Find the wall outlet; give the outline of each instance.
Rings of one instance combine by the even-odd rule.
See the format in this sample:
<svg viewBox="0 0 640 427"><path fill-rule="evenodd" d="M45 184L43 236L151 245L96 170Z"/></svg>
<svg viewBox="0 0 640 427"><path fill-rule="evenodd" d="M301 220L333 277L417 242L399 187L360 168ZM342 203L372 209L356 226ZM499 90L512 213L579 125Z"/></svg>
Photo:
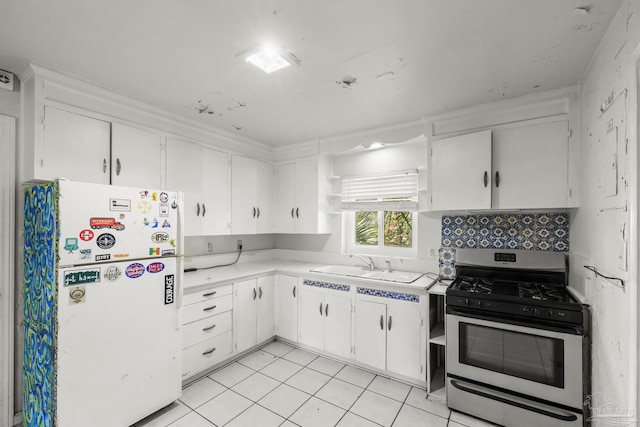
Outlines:
<svg viewBox="0 0 640 427"><path fill-rule="evenodd" d="M242 240L240 239L238 239L237 242L237 251L241 251L243 248Z"/></svg>

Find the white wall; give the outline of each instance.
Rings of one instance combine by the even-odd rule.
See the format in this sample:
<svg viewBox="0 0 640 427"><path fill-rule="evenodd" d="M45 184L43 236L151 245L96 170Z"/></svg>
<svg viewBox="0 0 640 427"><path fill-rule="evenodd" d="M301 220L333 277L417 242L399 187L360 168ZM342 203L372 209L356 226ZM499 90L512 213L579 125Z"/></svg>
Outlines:
<svg viewBox="0 0 640 427"><path fill-rule="evenodd" d="M637 306L636 281L637 259L630 259L629 272L618 268L617 255L622 244L621 227L625 226L627 231L627 244L634 254L637 243L635 208L637 200L637 185L634 178L637 168L636 139L628 141L633 146L626 160L623 149L619 157L620 185L623 177L630 180L629 190L625 192L622 184L618 196L606 197L601 187L605 182L608 175L603 165L612 161L605 153L611 151L612 133L607 131L607 123L612 119L614 125L620 124L620 131L635 137L635 119L626 113L635 101L630 98L625 108L624 90L633 88L635 76L632 70L631 56L640 41L640 3L636 0L625 0L584 75L580 95L581 170L580 174L581 202L579 210L573 215L571 230L571 251L584 256L605 273L625 280L626 290L611 282L593 277L587 282L586 291L593 315L592 378L592 393L600 393L606 398L637 414L636 338L637 322ZM603 101L613 93L616 98L612 106L603 113L601 109ZM624 205L629 204L630 210L606 210ZM634 233L629 237L629 228ZM624 173L625 165L629 174Z"/></svg>

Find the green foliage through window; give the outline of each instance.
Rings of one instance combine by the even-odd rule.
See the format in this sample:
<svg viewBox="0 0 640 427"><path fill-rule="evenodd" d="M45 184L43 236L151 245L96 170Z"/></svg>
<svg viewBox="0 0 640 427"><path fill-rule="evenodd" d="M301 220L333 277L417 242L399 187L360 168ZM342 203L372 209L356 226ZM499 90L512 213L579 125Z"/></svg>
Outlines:
<svg viewBox="0 0 640 427"><path fill-rule="evenodd" d="M383 237L384 246L388 247L405 248L412 248L412 216L411 212L405 211L357 211L355 214L355 244L362 245L377 246L379 241L379 223L380 215L382 215Z"/></svg>
<svg viewBox="0 0 640 427"><path fill-rule="evenodd" d="M378 211L356 211L356 225L355 229L356 233L356 244L361 245L371 245L378 246Z"/></svg>

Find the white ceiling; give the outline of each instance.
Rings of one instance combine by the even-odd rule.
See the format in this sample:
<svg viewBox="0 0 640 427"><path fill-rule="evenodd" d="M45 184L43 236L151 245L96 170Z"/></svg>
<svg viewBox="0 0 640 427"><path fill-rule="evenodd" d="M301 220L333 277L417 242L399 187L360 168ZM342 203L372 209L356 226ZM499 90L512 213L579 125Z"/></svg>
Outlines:
<svg viewBox="0 0 640 427"><path fill-rule="evenodd" d="M622 0L156 0L2 0L0 11L0 68L20 74L29 60L154 105L267 144L277 146L408 122L444 111L577 84ZM302 62L269 75L248 64L237 55L266 41L271 41L293 53ZM350 87L342 81L356 79Z"/></svg>

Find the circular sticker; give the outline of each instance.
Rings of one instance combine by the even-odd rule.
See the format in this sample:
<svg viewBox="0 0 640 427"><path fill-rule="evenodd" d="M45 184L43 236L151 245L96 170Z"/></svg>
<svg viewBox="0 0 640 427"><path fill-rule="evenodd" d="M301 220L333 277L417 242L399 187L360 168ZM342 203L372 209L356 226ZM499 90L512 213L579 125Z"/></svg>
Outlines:
<svg viewBox="0 0 640 427"><path fill-rule="evenodd" d="M168 200L168 194L165 192L161 192L159 198L162 203L166 203Z"/></svg>
<svg viewBox="0 0 640 427"><path fill-rule="evenodd" d="M169 234L165 232L156 232L151 235L151 238L152 242L157 243L164 243L168 241L169 239Z"/></svg>
<svg viewBox="0 0 640 427"><path fill-rule="evenodd" d="M94 237L94 233L92 230L88 229L83 229L79 234L80 239L83 241L89 241L93 239Z"/></svg>
<svg viewBox="0 0 640 427"><path fill-rule="evenodd" d="M130 278L137 278L143 275L145 271L145 266L139 263L133 263L126 267L125 272L126 276Z"/></svg>
<svg viewBox="0 0 640 427"><path fill-rule="evenodd" d="M104 249L108 249L112 248L115 244L116 240L114 236L112 234L108 233L103 233L105 234L101 234L96 240L96 243L99 248Z"/></svg>
<svg viewBox="0 0 640 427"><path fill-rule="evenodd" d="M148 273L156 273L161 272L164 268L165 267L163 263L158 262L154 262L150 264L149 264L146 269Z"/></svg>
<svg viewBox="0 0 640 427"><path fill-rule="evenodd" d="M103 277L107 280L112 281L116 281L121 275L121 271L118 267L114 266L110 266L103 274Z"/></svg>

